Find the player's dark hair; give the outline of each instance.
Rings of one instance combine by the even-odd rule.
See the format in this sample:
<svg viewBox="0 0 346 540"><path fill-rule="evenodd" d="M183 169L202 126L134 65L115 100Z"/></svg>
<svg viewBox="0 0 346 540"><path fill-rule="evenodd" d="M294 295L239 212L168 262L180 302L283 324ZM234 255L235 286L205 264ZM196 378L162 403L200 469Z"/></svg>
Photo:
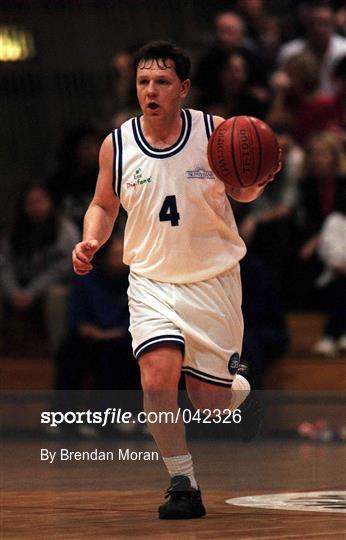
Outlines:
<svg viewBox="0 0 346 540"><path fill-rule="evenodd" d="M137 51L134 56L134 68L136 73L138 68L144 67L144 64L151 60L156 62L161 69L167 69L168 67L166 61L170 60L174 61L175 70L180 81L186 80L189 76L191 63L189 58L181 48L170 42L161 40L159 41L153 41L146 44Z"/></svg>

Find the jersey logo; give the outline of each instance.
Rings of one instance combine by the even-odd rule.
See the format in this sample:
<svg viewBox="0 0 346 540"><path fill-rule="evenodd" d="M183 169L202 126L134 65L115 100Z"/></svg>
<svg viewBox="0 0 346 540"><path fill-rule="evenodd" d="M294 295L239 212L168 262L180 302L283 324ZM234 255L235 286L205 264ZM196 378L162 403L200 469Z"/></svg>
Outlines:
<svg viewBox="0 0 346 540"><path fill-rule="evenodd" d="M236 375L237 372L239 368L240 360L239 354L236 352L231 355L231 356L228 363L228 369L231 375Z"/></svg>
<svg viewBox="0 0 346 540"><path fill-rule="evenodd" d="M142 168L137 168L133 176L133 181L127 181L126 184L126 188L129 189L134 189L138 186L140 186L146 184L151 183L152 179L152 177L150 176L145 178L145 176L143 179L143 173L141 169Z"/></svg>
<svg viewBox="0 0 346 540"><path fill-rule="evenodd" d="M202 168L197 168L195 169L186 171L187 179L214 179L215 177L212 171L210 170L206 170Z"/></svg>

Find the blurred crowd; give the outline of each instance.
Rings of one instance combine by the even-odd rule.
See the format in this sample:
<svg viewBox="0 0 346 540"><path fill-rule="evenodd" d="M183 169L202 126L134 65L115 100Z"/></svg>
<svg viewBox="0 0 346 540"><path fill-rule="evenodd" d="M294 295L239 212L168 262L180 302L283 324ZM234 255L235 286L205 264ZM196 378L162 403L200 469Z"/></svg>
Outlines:
<svg viewBox="0 0 346 540"><path fill-rule="evenodd" d="M313 353L331 356L346 348L346 6L344 2L312 1L294 2L287 11L275 9L275 3L262 0L229 1L230 9L216 14L209 43L198 49L185 44L193 59L193 89L186 106L226 117L245 114L260 118L269 123L278 137L282 151L283 169L259 199L250 204L233 204L240 232L248 247L248 254L242 263L245 325L244 353L257 367L259 382L267 364L287 349L289 340L285 319L288 310L323 310L327 316L323 334L314 347ZM138 385L138 372L133 364L127 375L115 368L118 358L131 355L126 306L127 270L121 263L121 234L126 218L122 215L114 235L96 261L96 271L85 277L73 278L71 266L71 249L80 237L83 216L93 194L98 167L98 149L105 134L139 112L136 100L132 56L139 43L116 52L112 60L108 94L102 105L104 116L103 128L99 129L100 119L86 118L84 125L74 126L64 134L55 167L46 178L37 179L22 187L11 225L3 233L1 241L0 308L2 347L6 354L6 335L11 329L11 320L18 318L44 328L57 364L57 387L74 388L81 386L86 371L93 373L96 387Z"/></svg>

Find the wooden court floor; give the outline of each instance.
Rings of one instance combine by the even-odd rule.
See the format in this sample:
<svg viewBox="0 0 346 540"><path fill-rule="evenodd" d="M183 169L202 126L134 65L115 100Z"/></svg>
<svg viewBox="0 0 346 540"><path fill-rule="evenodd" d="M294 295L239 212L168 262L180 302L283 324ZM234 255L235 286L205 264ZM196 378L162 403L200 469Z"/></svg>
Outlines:
<svg viewBox="0 0 346 540"><path fill-rule="evenodd" d="M208 514L204 519L185 521L161 521L157 519L157 506L163 501L163 493L168 483L162 461L149 461L66 462L54 461L51 465L40 460L41 448L59 452L61 448L78 451L90 451L96 448L105 451L128 448L133 451L150 451L155 449L151 442L115 441L62 441L5 439L0 442L1 456L1 500L0 539L9 539L134 539L150 538L164 540L227 539L231 540L258 539L346 539L346 515L327 512L302 512L239 507L226 504L225 500L233 497L267 493L298 492L345 489L346 470L345 461L345 446L341 444L308 444L297 441L262 441L250 444L220 441L193 442L190 446Z"/></svg>

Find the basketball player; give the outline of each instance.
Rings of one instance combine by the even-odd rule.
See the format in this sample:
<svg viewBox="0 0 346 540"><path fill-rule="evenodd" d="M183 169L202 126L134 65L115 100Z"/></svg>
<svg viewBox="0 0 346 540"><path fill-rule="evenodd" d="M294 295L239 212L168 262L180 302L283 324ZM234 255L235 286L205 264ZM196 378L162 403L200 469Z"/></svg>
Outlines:
<svg viewBox="0 0 346 540"><path fill-rule="evenodd" d="M92 269L91 261L95 253L109 238L121 203L128 213L124 245L124 262L130 266L128 295L131 319L130 324L134 354L140 365L145 411L177 411L178 384L182 370L185 374L188 394L195 407L201 409L236 409L248 396L251 387L244 376L237 374L243 331L239 261L245 254L246 248L238 233L224 184L213 175L207 160L207 144L210 133L224 119L180 108L190 89L189 73L190 61L180 49L167 42L152 42L140 49L135 56L137 93L142 115L126 122L105 139L100 150L100 169L94 197L85 215L83 241L77 244L73 252L74 271L82 276ZM148 426L156 442L171 477L171 484L166 496L167 500L159 509L160 519L182 519L202 517L205 512L186 442L184 424L180 419L178 423L152 423ZM247 188L230 188L229 195L238 201L247 202L256 199L264 189L264 185Z"/></svg>

